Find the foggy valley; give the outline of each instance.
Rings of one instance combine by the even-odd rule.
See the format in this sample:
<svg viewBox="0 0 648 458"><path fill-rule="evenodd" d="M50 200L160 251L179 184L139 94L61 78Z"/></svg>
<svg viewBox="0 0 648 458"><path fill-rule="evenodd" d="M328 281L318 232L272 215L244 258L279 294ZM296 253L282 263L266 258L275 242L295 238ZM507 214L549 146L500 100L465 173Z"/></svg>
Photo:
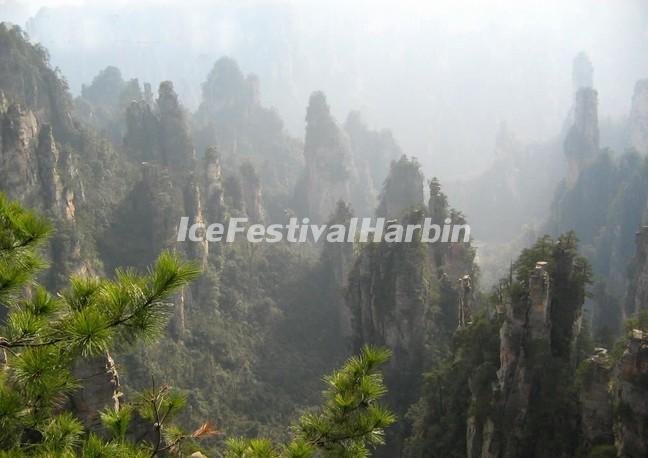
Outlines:
<svg viewBox="0 0 648 458"><path fill-rule="evenodd" d="M481 1L157 0L0 0L0 456L130 456L289 457L645 458L648 453L648 5L641 0L548 2Z"/></svg>

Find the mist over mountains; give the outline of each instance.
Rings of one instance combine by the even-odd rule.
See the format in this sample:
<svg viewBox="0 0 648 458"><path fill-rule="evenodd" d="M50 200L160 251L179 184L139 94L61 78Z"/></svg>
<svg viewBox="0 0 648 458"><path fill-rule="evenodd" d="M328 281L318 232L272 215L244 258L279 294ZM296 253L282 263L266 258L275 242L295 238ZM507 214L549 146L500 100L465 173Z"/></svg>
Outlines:
<svg viewBox="0 0 648 458"><path fill-rule="evenodd" d="M12 0L1 4L0 29L0 456L300 458L645 458L648 454L648 78L645 42L648 11L640 3L605 4L422 3L218 2L101 3L53 0L46 5ZM239 237L209 243L210 237L177 236L211 222L223 227L237 220L241 230L302 223L324 226L320 241L279 238L272 243ZM413 231L405 240L328 239L333 227L353 234L358 216ZM425 222L440 228L463 227L465 237L433 243L421 236Z"/></svg>
<svg viewBox="0 0 648 458"><path fill-rule="evenodd" d="M325 6L316 2L192 2L178 6L170 2L106 3L98 2L56 2L46 3L6 0L3 9L13 11L23 5L24 13L14 13L31 37L48 48L54 65L60 67L75 94L108 64L119 67L126 78L137 77L156 85L162 80L172 80L186 105L194 109L200 101L200 83L214 61L225 55L235 58L246 73L256 73L263 85L262 97L267 105L276 107L293 136L303 135L303 106L312 90L323 90L333 102L335 117L343 120L349 110L359 109L372 125L391 128L406 151L419 158L427 172L444 178L463 177L483 171L492 162L497 128L502 121L523 141L537 141L559 132L568 109L572 89L569 71L572 57L585 50L596 65L596 83L601 95L601 119L627 117L632 84L648 72L644 57L646 51L645 4L632 1L592 6L589 2L545 2L541 5L520 5L515 2L433 2L428 5L416 2L338 2Z"/></svg>

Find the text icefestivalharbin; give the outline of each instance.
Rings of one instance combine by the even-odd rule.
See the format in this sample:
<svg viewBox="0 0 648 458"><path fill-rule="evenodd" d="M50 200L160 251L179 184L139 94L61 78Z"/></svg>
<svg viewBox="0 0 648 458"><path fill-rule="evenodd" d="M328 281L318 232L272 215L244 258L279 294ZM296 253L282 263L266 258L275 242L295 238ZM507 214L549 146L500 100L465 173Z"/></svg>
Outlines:
<svg viewBox="0 0 648 458"><path fill-rule="evenodd" d="M227 224L219 223L206 224L201 222L191 222L189 217L181 217L177 235L177 242L191 241L196 242L234 242L239 234L252 243L276 243L284 240L295 243L316 242L323 240L330 243L361 242L372 242L404 243L419 241L426 243L447 243L468 242L470 238L470 226L466 224L453 224L448 217L442 225L432 223L432 218L425 218L421 224L402 224L395 220L388 220L384 218L351 218L348 224L310 224L310 218L291 218L287 224L249 224L249 219L245 217L230 218Z"/></svg>

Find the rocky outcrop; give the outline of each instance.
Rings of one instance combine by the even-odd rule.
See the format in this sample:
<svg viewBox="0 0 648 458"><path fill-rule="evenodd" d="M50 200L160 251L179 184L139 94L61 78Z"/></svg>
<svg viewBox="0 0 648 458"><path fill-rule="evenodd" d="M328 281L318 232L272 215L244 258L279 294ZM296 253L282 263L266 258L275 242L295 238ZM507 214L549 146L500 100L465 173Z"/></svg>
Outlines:
<svg viewBox="0 0 648 458"><path fill-rule="evenodd" d="M32 44L25 33L17 26L7 23L0 23L0 87L11 104L17 104L21 106L25 113L29 112L41 123L51 123L55 136L61 141L73 134L76 129L75 124L71 115L72 103L65 82L49 64L46 50L40 46Z"/></svg>
<svg viewBox="0 0 648 458"><path fill-rule="evenodd" d="M165 81L159 85L158 98L154 107L150 107L145 101L132 101L126 112L126 131L124 142L126 149L133 158L140 161L155 161L166 166L183 168L188 169L193 167L195 156L195 152L190 136L185 112L178 99L171 82Z"/></svg>
<svg viewBox="0 0 648 458"><path fill-rule="evenodd" d="M289 205L285 198L293 191L303 164L302 147L299 142L289 137L285 131L283 122L275 110L262 106L260 99L260 81L255 75L244 75L236 62L232 58L223 57L216 62L202 86L202 101L193 119L195 144L200 152L211 146L216 146L221 154L222 165L228 172L236 172L245 161L251 163L257 171L264 191L272 197L272 201L282 200L278 207L271 209L275 218Z"/></svg>
<svg viewBox="0 0 648 458"><path fill-rule="evenodd" d="M425 247L420 243L411 243L392 244L384 243L367 245L357 260L350 274L347 300L353 312L353 328L357 346L364 344L384 345L392 349L395 354L390 364L403 370L399 375L403 381L408 380L404 372L414 375L422 366L426 313L431 305L431 291L429 286L432 282L427 276L425 266L428 262Z"/></svg>
<svg viewBox="0 0 648 458"><path fill-rule="evenodd" d="M614 362L604 349L597 349L595 355L584 362L581 368L582 387L580 396L582 424L584 439L583 447L588 450L600 445L615 446L619 457L645 457L648 453L648 333L643 329L631 329L626 337L622 354ZM642 318L636 319L641 313L645 313L648 296L647 266L648 258L648 228L644 226L636 233L636 253L631 265L631 277L626 297L625 318L636 318L629 323L642 326Z"/></svg>
<svg viewBox="0 0 648 458"><path fill-rule="evenodd" d="M459 313L458 319L459 327L469 326L472 322L472 317L475 300L474 294L475 294L472 283L472 279L469 275L465 275L460 278L458 283L459 299L458 309Z"/></svg>
<svg viewBox="0 0 648 458"><path fill-rule="evenodd" d="M243 199L245 207L245 211L251 223L261 223L264 219L264 214L262 194L260 179L253 165L248 162L246 162L241 165L239 171L241 178L241 184Z"/></svg>
<svg viewBox="0 0 648 458"><path fill-rule="evenodd" d="M385 372L386 384L391 387L388 397L390 405L399 416L404 414L412 403L417 399L422 381L421 377L427 362L426 343L437 341L440 335L439 326L435 319L436 280L430 265L429 252L426 246L420 242L404 243L368 243L357 258L350 272L346 297L352 318L351 326L355 350L366 344L391 348L393 355ZM393 429L383 456L399 456L402 445L402 431ZM420 223L421 213L417 212L405 219L413 224Z"/></svg>
<svg viewBox="0 0 648 458"><path fill-rule="evenodd" d="M117 367L110 353L106 352L89 360L75 363L72 370L74 377L84 381L82 387L71 394L69 399L70 407L82 421L86 430L96 433L103 433L104 429L100 417L101 410L110 409L119 410L122 394Z"/></svg>
<svg viewBox="0 0 648 458"><path fill-rule="evenodd" d="M297 207L314 222L322 222L333 210L338 200L350 202L355 213L359 216L370 216L375 210L377 191L382 184L387 172L386 164L400 155L400 149L389 131L385 130L378 132L370 130L355 111L350 114L343 128L339 127L332 116L324 94L320 92L314 92L310 98L306 118L307 124L304 150L305 170L297 186L296 195Z"/></svg>
<svg viewBox="0 0 648 458"><path fill-rule="evenodd" d="M159 121L153 110L152 105L142 101L138 102L134 101L128 105L126 112L126 131L123 142L126 150L131 157L138 161L152 161L159 159L159 141L158 137L159 125Z"/></svg>
<svg viewBox="0 0 648 458"><path fill-rule="evenodd" d="M636 329L631 332L627 346L615 369L617 380L615 381L614 400L616 407L615 430L615 442L619 455L623 457L636 458L648 456L648 336L646 332Z"/></svg>
<svg viewBox="0 0 648 458"><path fill-rule="evenodd" d="M112 225L101 238L102 255L108 270L112 270L121 265L125 265L143 269L154 261L161 250L174 247L178 222L192 207L196 208L196 199L185 194L188 190L189 174L184 174L176 180L176 176L171 173L167 167L155 162L141 163L139 179L111 215ZM185 202L190 203L186 208Z"/></svg>
<svg viewBox="0 0 648 458"><path fill-rule="evenodd" d="M469 243L423 243L415 236L413 243L371 243L363 246L349 277L347 301L353 312L353 331L357 342L382 344L398 350L398 355L420 355L421 336L429 337L425 325L431 305L432 291L439 292L439 281L453 291L452 310L436 310L449 315L449 329L455 330L462 316L464 325L468 324L476 301L474 294L477 288L475 281L474 253ZM401 224L421 224L429 216L434 224L465 223L461 213L448 207L447 199L436 179L430 181L430 198L426 209L423 205L423 176L418 163L403 156L399 161L393 162L390 173L386 181L377 215L398 219ZM412 364L402 362L397 355L391 363L402 368Z"/></svg>
<svg viewBox="0 0 648 458"><path fill-rule="evenodd" d="M46 205L51 208L59 208L63 197L62 193L63 191L60 177L57 168L59 157L59 152L57 148L53 137L51 128L48 126L44 126L39 135L39 142L37 151L38 163L38 171L39 183L42 188L44 200ZM66 211L66 216L70 213Z"/></svg>
<svg viewBox="0 0 648 458"><path fill-rule="evenodd" d="M594 355L583 362L580 370L581 374L579 398L581 409L582 448L589 451L594 447L602 445L610 445L614 443L613 428L613 407L609 392L612 375L612 360L605 348L597 348Z"/></svg>
<svg viewBox="0 0 648 458"><path fill-rule="evenodd" d="M0 106L0 190L11 198L20 200L24 205L33 207L44 213L51 219L57 230L47 248L51 261L59 268L47 272L41 280L50 287L60 287L59 281L72 273L80 273L88 270L88 264L83 264L82 249L76 225L76 216L77 206L83 205L85 200L83 180L76 165L76 157L71 151L61 149L54 136L54 131L51 124L43 122L30 110L16 103L9 102L5 100Z"/></svg>
<svg viewBox="0 0 648 458"><path fill-rule="evenodd" d="M575 92L582 88L593 88L594 86L593 80L594 72L594 68L588 56L585 52L580 52L574 58L572 66L572 76L573 88Z"/></svg>
<svg viewBox="0 0 648 458"><path fill-rule="evenodd" d="M523 153L524 147L516 137L514 132L510 130L505 122L501 122L496 133L495 146L494 150L496 161L513 161Z"/></svg>
<svg viewBox="0 0 648 458"><path fill-rule="evenodd" d="M170 80L160 83L158 94L157 105L159 120L159 138L160 156L162 163L172 166L183 167L193 167L193 162L195 158L195 153L189 131L187 117Z"/></svg>
<svg viewBox="0 0 648 458"><path fill-rule="evenodd" d="M613 360L604 349L597 349L594 355L584 362L581 368L582 387L580 396L584 449L588 450L600 445L615 448L619 457L643 457L648 455L648 336L642 317L645 312L648 299L648 227L643 226L636 234L636 252L630 268L630 280L626 297L624 316L634 326L644 327L643 329L634 328L627 332L622 353Z"/></svg>
<svg viewBox="0 0 648 458"><path fill-rule="evenodd" d="M527 324L527 330L531 339L545 339L549 336L551 329L551 323L550 318L551 314L550 289L550 281L549 276L546 270L547 263L543 261L538 261L529 279L529 307L526 314Z"/></svg>
<svg viewBox="0 0 648 458"><path fill-rule="evenodd" d="M533 389L537 384L537 373L542 363L529 354L531 345L535 346L539 352L548 353L550 345L549 331L550 327L551 285L545 262L538 262L529 278L529 294L527 299L507 301L503 306L505 319L500 331L500 367L497 372L498 380L497 390L501 395L501 403L498 407L507 425L515 425L506 435L506 439L503 443L485 444L474 448L489 453L482 456L522 456L524 431L524 426L527 421ZM488 446L496 448L490 450Z"/></svg>
<svg viewBox="0 0 648 458"><path fill-rule="evenodd" d="M121 144L126 128L124 113L131 102L145 101L138 79L124 80L120 70L113 66L108 66L97 74L90 85L82 85L81 95L74 100L75 115L85 123L108 136L116 144ZM153 105L152 97L149 104ZM150 92L150 85L147 86Z"/></svg>
<svg viewBox="0 0 648 458"><path fill-rule="evenodd" d="M624 315L626 319L632 316L638 312L648 307L648 226L642 226L636 235L636 252L631 264L631 275L626 300L626 306L624 310Z"/></svg>
<svg viewBox="0 0 648 458"><path fill-rule="evenodd" d="M392 161L389 173L385 181L376 212L376 216L388 218L400 218L405 211L423 207L424 203L424 191L423 186L424 178L417 160L404 155L397 161Z"/></svg>
<svg viewBox="0 0 648 458"><path fill-rule="evenodd" d="M375 130L371 129L366 123L358 111L350 111L344 124L344 130L348 134L356 163L359 168L366 168L370 171L370 175L373 183L378 189L385 180L388 170L385 166L394 160L398 160L402 155L402 151L400 147L397 143L391 131L387 129Z"/></svg>
<svg viewBox="0 0 648 458"><path fill-rule="evenodd" d="M304 213L314 222L324 222L334 209L338 201L351 202L351 184L353 180L353 171L350 145L348 138L337 125L331 114L325 95L321 92L314 92L310 98L306 118L306 133L304 150L305 164L305 169L302 181L305 204Z"/></svg>
<svg viewBox="0 0 648 458"><path fill-rule="evenodd" d="M461 285L462 281L469 280L471 291L477 291L477 286L474 265L475 251L470 242L463 242L463 233L461 233L458 242L450 243L438 243L430 245L431 257L435 266L439 267L447 279L459 282L452 287L460 291L467 285ZM449 206L446 194L442 191L439 180L435 177L428 182L429 198L427 206L427 216L431 218L431 222L442 227L446 225L465 225L469 227L463 213Z"/></svg>
<svg viewBox="0 0 648 458"><path fill-rule="evenodd" d="M441 225L448 215L448 203L447 196L442 192L440 182L436 177L433 177L428 184L429 190L428 212L433 223Z"/></svg>
<svg viewBox="0 0 648 458"><path fill-rule="evenodd" d="M197 187L187 180L173 181L162 161L176 166L182 164L193 172L193 159L187 130L181 130L184 116L170 85L162 85L156 113L145 112L146 106L138 105L141 111L132 113L131 119L142 118L144 126L166 129L169 139L154 129L140 129L140 144L150 144L149 164L141 164L139 183L133 191L133 168L111 146L108 140L74 120L66 84L49 66L45 49L31 43L19 29L0 23L0 191L47 216L56 230L47 246L47 258L53 267L39 276L38 281L55 291L68 286L72 274L110 274L116 265L144 266L152 261L162 248L172 246L178 217L173 211L184 198L190 215L200 218L202 210ZM119 387L116 367L109 354L86 361L75 362L73 371L81 386L70 395L69 402L74 412L90 431L99 430L99 411L105 407L119 405ZM182 292L179 301L183 304L190 302L190 293ZM120 249L111 252L109 242ZM135 157L141 163L144 154ZM126 207L133 213L123 212ZM118 216L126 216L120 222Z"/></svg>
<svg viewBox="0 0 648 458"><path fill-rule="evenodd" d="M218 118L221 113L228 112L232 113L236 112L241 116L249 115L259 102L259 86L258 79L255 75L244 76L235 60L228 57L222 57L215 63L202 87L202 100L196 116L198 123L207 123L211 120Z"/></svg>
<svg viewBox="0 0 648 458"><path fill-rule="evenodd" d="M594 159L599 153L598 99L597 92L591 88L580 87L575 94L573 109L573 121L571 126L568 131L564 141L564 150L568 163L568 183L575 183L584 167Z"/></svg>
<svg viewBox="0 0 648 458"><path fill-rule="evenodd" d="M1 133L2 145L2 166L0 170L0 179L6 191L13 198L35 194L38 187L38 162L35 154L38 140L39 124L32 112L23 108L17 104L11 104L4 112L0 113L2 117L2 129Z"/></svg>
<svg viewBox="0 0 648 458"><path fill-rule="evenodd" d="M184 199L184 216L188 217L190 221L205 225L212 224L206 218L204 208L205 202L202 196L202 189L204 189L196 178L195 173L190 173L187 178L187 182L182 191ZM190 258L199 261L204 268L207 263L209 251L209 243L204 239L202 242L194 242L189 244L186 249Z"/></svg>
<svg viewBox="0 0 648 458"><path fill-rule="evenodd" d="M344 241L340 243L324 243L320 259L326 284L325 289L331 297L332 305L338 317L340 334L349 341L353 337L352 326L353 319L349 305L344 301L344 293L348 287L349 274L355 259L353 242ZM351 208L347 203L339 201L334 212L329 219L328 226L339 225L349 226L350 220L353 215Z"/></svg>
<svg viewBox="0 0 648 458"><path fill-rule="evenodd" d="M473 313L477 309L474 256L470 243L424 243L415 237L412 243L370 243L363 245L349 275L346 298L347 304L351 311L353 340L356 348L366 343L390 348L394 353L385 376L390 388L390 402L398 415L404 415L418 396L422 381L421 374L434 367L440 355L449 348L452 335L457 328L471 326ZM442 218L442 225L447 217L459 218L460 213L450 208L437 180L431 182L432 193L427 209L423 205L423 177L416 162L404 157L394 164L384 187L379 215L396 215L402 224L421 224L424 217ZM399 456L403 449L404 429L392 432L383 456Z"/></svg>
<svg viewBox="0 0 648 458"><path fill-rule="evenodd" d="M211 147L206 150L203 160L202 177L204 185L203 195L205 204L205 212L208 221L213 222L223 221L224 216L223 181L220 160L220 155L215 147Z"/></svg>
<svg viewBox="0 0 648 458"><path fill-rule="evenodd" d="M53 135L52 126L40 123L32 112L12 103L4 112L0 111L1 132L0 137L0 158L2 165L0 172L0 182L3 191L13 198L19 198L31 205L48 210L51 215L69 221L74 220L75 210L75 188L81 188L82 184L69 152L60 152Z"/></svg>
<svg viewBox="0 0 648 458"><path fill-rule="evenodd" d="M491 406L480 411L489 413L467 425L469 437L468 446L474 453L470 456L493 457L513 457L524 456L547 457L559 456L563 453L574 453L576 442L570 439L577 433L578 415L576 402L567 406L571 395L569 387L575 377L574 346L580 330L580 318L585 296L586 268L583 259L575 255L575 241L569 235L561 237L556 243L541 240L532 250L547 257L531 263L531 259L525 259L522 271L519 259L517 273L520 283L504 283L507 293L501 296L502 303L497 307L504 316L500 331L499 368L497 372L497 382L492 389L492 394L485 396L483 391L471 388L474 406L486 402ZM589 404L582 414L593 418L606 413L595 412L596 407ZM590 422L588 431L593 438L605 428ZM549 429L542 418L552 411L555 427ZM585 399L594 399L602 394L592 386L590 392L585 394ZM493 431L487 435L471 436L470 431ZM543 429L537 430L542 423Z"/></svg>
<svg viewBox="0 0 648 458"><path fill-rule="evenodd" d="M630 145L642 154L648 154L648 79L638 80L635 86L633 95L629 122L630 138Z"/></svg>

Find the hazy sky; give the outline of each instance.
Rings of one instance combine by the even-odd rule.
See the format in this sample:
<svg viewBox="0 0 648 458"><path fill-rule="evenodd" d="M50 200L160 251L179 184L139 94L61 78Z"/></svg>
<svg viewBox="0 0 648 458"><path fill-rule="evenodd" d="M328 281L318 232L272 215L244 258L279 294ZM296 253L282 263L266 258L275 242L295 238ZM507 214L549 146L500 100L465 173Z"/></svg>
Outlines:
<svg viewBox="0 0 648 458"><path fill-rule="evenodd" d="M156 83L166 78L174 81L186 105L196 107L200 97L200 83L215 60L225 54L238 60L243 71L259 75L264 102L277 108L293 135L303 135L305 105L310 91L324 89L337 119L343 121L349 109L360 109L374 127L390 127L407 153L420 157L428 173L448 177L473 173L486 167L492 159L496 128L502 120L524 140L542 140L559 132L571 102L571 60L578 51L587 51L595 67L595 87L600 91L600 117L627 115L635 80L648 76L648 10L643 2L632 0L610 1L395 1L249 1L245 2L183 1L125 1L36 1L0 0L0 17L26 26L30 34L49 48L53 65L60 67L75 93L107 64L120 67L125 77Z"/></svg>

